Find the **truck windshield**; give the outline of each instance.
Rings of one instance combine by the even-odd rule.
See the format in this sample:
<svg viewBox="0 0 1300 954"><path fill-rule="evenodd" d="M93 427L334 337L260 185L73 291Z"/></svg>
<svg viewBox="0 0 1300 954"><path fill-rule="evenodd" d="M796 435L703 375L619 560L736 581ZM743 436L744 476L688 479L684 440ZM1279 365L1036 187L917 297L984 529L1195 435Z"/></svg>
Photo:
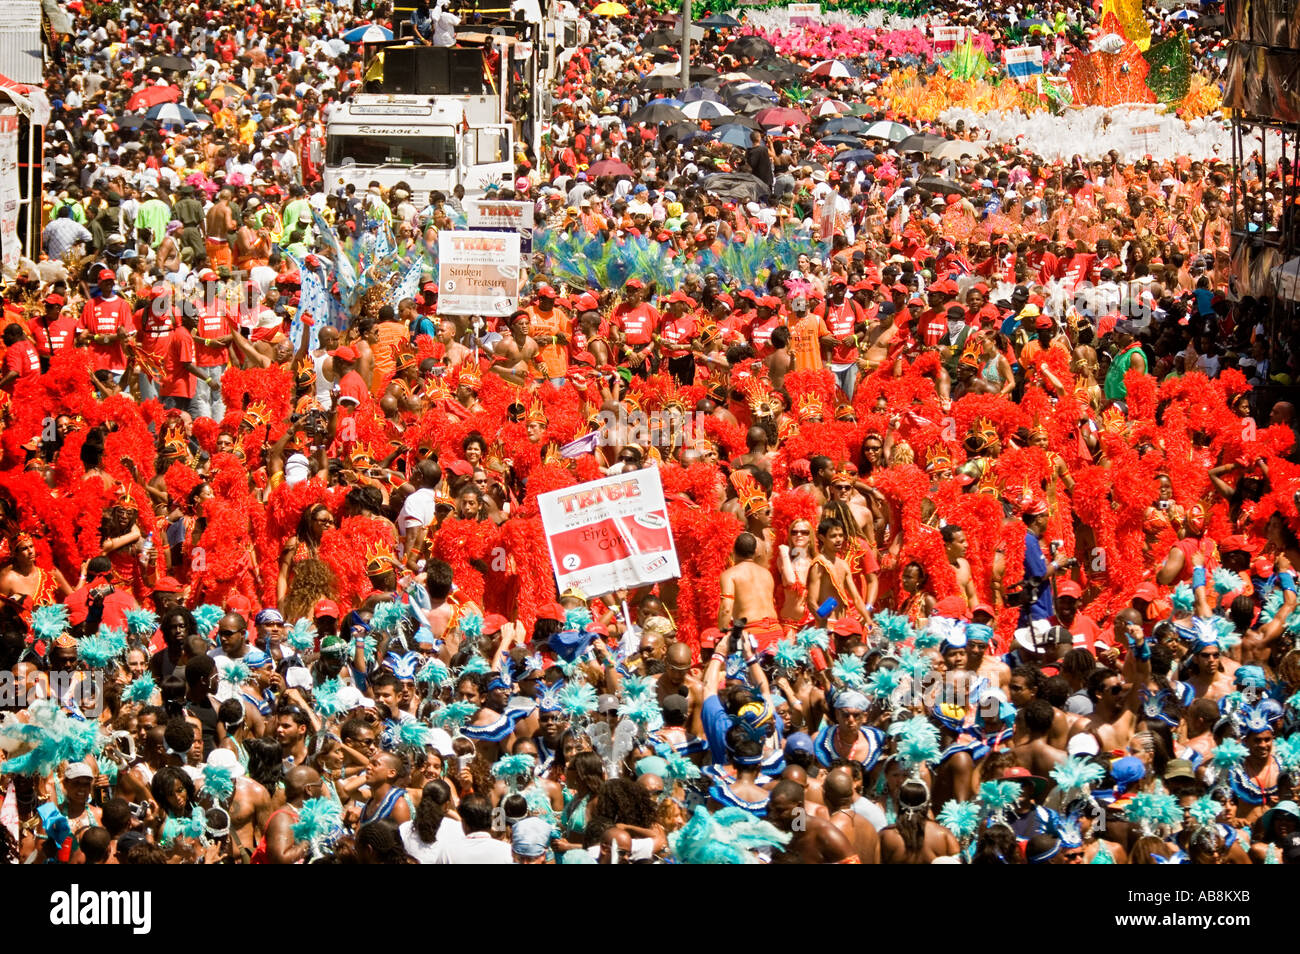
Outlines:
<svg viewBox="0 0 1300 954"><path fill-rule="evenodd" d="M429 165L440 168L455 168L457 156L456 140L453 135L395 136L348 134L331 134L328 139L327 164L338 167L350 159L359 166L375 166L384 164L413 165Z"/></svg>

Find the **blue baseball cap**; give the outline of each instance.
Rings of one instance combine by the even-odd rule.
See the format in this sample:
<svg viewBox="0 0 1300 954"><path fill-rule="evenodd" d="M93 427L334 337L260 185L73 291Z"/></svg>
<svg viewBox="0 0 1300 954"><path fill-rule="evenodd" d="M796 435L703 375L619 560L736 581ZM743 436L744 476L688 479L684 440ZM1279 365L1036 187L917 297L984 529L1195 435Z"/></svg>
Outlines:
<svg viewBox="0 0 1300 954"><path fill-rule="evenodd" d="M540 857L546 853L552 834L552 826L540 818L526 817L513 825L511 832L511 848L513 853L521 857L530 858Z"/></svg>
<svg viewBox="0 0 1300 954"><path fill-rule="evenodd" d="M787 737L785 744L784 751L787 756L795 752L810 754L814 754L814 745L813 740L809 734L802 732L797 732Z"/></svg>
<svg viewBox="0 0 1300 954"><path fill-rule="evenodd" d="M1145 777L1146 767L1141 760L1133 756L1128 756L1112 762L1110 769L1110 774L1118 789L1126 789L1138 783Z"/></svg>

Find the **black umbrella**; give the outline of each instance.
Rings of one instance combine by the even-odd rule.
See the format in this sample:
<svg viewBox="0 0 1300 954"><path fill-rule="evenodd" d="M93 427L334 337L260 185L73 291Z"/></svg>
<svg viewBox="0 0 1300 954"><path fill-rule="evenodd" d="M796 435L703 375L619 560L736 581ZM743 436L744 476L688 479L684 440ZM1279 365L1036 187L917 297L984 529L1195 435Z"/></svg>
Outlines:
<svg viewBox="0 0 1300 954"><path fill-rule="evenodd" d="M896 144L894 148L900 153L911 153L915 152L928 153L938 146L947 141L944 137L930 133L917 133L907 137Z"/></svg>
<svg viewBox="0 0 1300 954"><path fill-rule="evenodd" d="M834 134L821 139L820 141L826 145L844 145L852 147L859 147L863 145L862 141L856 137L850 135L838 134Z"/></svg>
<svg viewBox="0 0 1300 954"><path fill-rule="evenodd" d="M770 188L761 180L749 173L721 173L705 177L701 183L703 190L720 198L736 201L754 201L767 198L771 193Z"/></svg>
<svg viewBox="0 0 1300 954"><path fill-rule="evenodd" d="M146 61L147 68L156 68L166 71L190 72L193 68L193 62L185 57L174 55L157 55Z"/></svg>
<svg viewBox="0 0 1300 954"><path fill-rule="evenodd" d="M631 114L628 121L635 124L663 124L688 121L688 117L677 107L652 103ZM652 77L652 79L675 79L680 87L680 79L673 77Z"/></svg>
<svg viewBox="0 0 1300 954"><path fill-rule="evenodd" d="M768 41L756 35L748 35L736 39L728 45L725 52L734 56L741 56L756 60L775 53L775 47Z"/></svg>
<svg viewBox="0 0 1300 954"><path fill-rule="evenodd" d="M739 21L727 14L713 14L701 20L696 21L696 25L708 28L720 29L725 28L736 28L741 25Z"/></svg>
<svg viewBox="0 0 1300 954"><path fill-rule="evenodd" d="M660 128L660 139L674 138L680 141L701 132L700 126L688 121L668 123Z"/></svg>
<svg viewBox="0 0 1300 954"><path fill-rule="evenodd" d="M965 196L967 193L965 188L955 181L935 176L924 177L916 183L917 188L933 193L946 195L951 194Z"/></svg>
<svg viewBox="0 0 1300 954"><path fill-rule="evenodd" d="M693 80L707 79L719 76L717 70L707 66L700 66L692 64L690 70L690 74Z"/></svg>
<svg viewBox="0 0 1300 954"><path fill-rule="evenodd" d="M682 89L681 76L669 74L657 74L649 77L639 84L643 89L650 90ZM677 120L687 118L676 109L677 115L670 119Z"/></svg>
<svg viewBox="0 0 1300 954"><path fill-rule="evenodd" d="M668 30L655 30L648 34L641 40L641 44L644 48L649 49L663 46L680 48L681 42L680 32L675 35Z"/></svg>
<svg viewBox="0 0 1300 954"><path fill-rule="evenodd" d="M751 117L739 114L727 116L722 122L726 124L743 126L749 129L761 131L763 128L756 120Z"/></svg>
<svg viewBox="0 0 1300 954"><path fill-rule="evenodd" d="M802 76L804 71L799 67L789 61L776 56L769 56L762 59L753 65L748 71L752 73L757 69L773 75L791 79Z"/></svg>
<svg viewBox="0 0 1300 954"><path fill-rule="evenodd" d="M728 104L738 113L755 113L772 105L771 101L753 94L740 94L728 99Z"/></svg>
<svg viewBox="0 0 1300 954"><path fill-rule="evenodd" d="M128 114L118 118L115 122L119 129L136 129L144 126L153 124L153 120L148 119L144 114Z"/></svg>
<svg viewBox="0 0 1300 954"><path fill-rule="evenodd" d="M858 118L850 117L831 119L820 127L820 132L832 134L849 133L857 133L867 128L867 124Z"/></svg>

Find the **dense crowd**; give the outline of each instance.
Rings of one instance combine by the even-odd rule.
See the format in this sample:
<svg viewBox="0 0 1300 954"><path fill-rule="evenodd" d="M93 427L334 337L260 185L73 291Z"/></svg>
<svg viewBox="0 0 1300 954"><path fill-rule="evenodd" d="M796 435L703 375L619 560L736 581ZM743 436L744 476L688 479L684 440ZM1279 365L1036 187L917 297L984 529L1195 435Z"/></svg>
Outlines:
<svg viewBox="0 0 1300 954"><path fill-rule="evenodd" d="M0 851L11 863L1271 863L1300 861L1300 649L1297 423L1286 389L1300 370L1294 310L1245 286L1232 262L1233 233L1285 228L1295 172L1267 151L1237 170L1216 154L1101 152L1056 159L966 120L922 114L919 106L996 75L970 58L1039 41L1047 77L1076 77L1148 45L1183 44L1181 98L1223 83L1223 34L1139 5L1046 3L1031 11L941 1L925 19L794 29L712 22L694 47L694 86L675 82L674 19L649 9L583 21L550 86L540 153L520 134L512 183L489 194L535 205L533 248L518 309L504 316L439 315L437 235L465 225L465 193L332 189L321 179L328 112L373 77L367 48L338 38L374 20L440 46L484 15L420 3L413 13L289 3L85 3L50 53L42 253L5 276L0 445L0 673L3 677ZM646 467L659 469L682 576L615 593L557 592L537 499L546 492ZM1005 81L997 96L1057 115L1059 86ZM924 39L929 20L967 27L978 42L955 52ZM195 114L169 123L140 117L171 102Z"/></svg>

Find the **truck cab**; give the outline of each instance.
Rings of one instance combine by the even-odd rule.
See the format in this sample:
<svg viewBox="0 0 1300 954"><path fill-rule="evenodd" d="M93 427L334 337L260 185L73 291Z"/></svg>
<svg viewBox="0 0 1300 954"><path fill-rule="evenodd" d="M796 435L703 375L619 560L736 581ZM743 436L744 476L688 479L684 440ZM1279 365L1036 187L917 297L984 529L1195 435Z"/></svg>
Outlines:
<svg viewBox="0 0 1300 954"><path fill-rule="evenodd" d="M387 189L403 181L417 194L437 190L449 195L456 184L462 184L468 197L482 196L490 183L507 186L512 178L514 148L513 127L508 123L480 121L492 118L484 97L357 94L336 108L327 119L326 138L325 187L332 192L352 183L362 193L373 180Z"/></svg>

